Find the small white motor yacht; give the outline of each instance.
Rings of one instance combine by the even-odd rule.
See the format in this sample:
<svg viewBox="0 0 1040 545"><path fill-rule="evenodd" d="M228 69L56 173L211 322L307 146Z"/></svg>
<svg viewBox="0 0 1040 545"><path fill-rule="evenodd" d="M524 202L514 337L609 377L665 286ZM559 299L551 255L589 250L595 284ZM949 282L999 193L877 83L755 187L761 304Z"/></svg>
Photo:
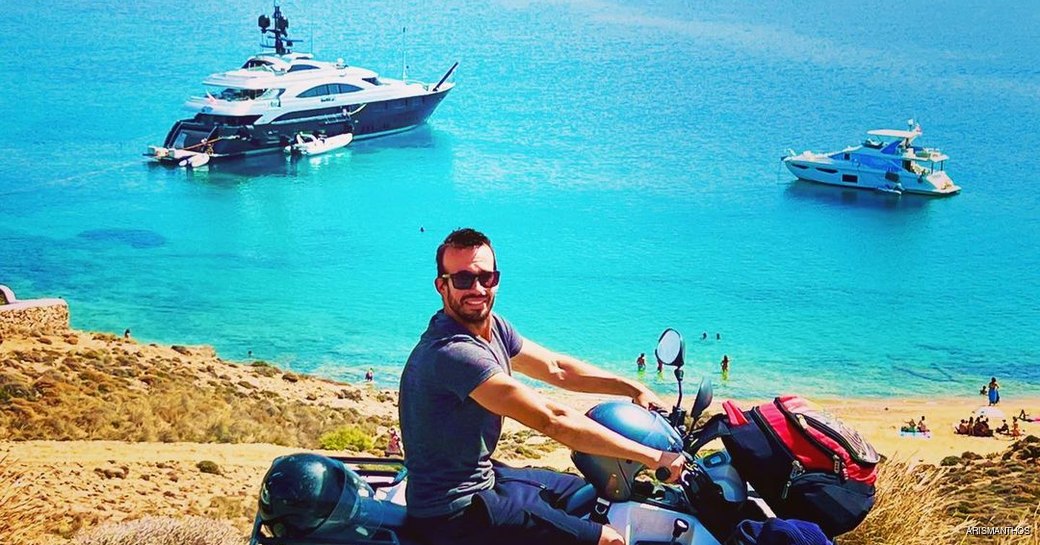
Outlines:
<svg viewBox="0 0 1040 545"><path fill-rule="evenodd" d="M861 188L896 195L907 193L937 196L957 194L962 189L955 185L944 169L948 156L943 154L937 149L912 145L913 141L922 134L921 127L910 121L911 130L880 129L868 131L869 136L862 145L848 147L840 151L827 153L815 153L808 151L796 155L791 149L782 160L789 170L801 180L839 186Z"/></svg>
<svg viewBox="0 0 1040 545"><path fill-rule="evenodd" d="M352 133L346 133L333 136L319 136L309 133L298 133L295 138L295 142L284 148L285 152L289 154L316 155L327 152L347 146L353 139Z"/></svg>

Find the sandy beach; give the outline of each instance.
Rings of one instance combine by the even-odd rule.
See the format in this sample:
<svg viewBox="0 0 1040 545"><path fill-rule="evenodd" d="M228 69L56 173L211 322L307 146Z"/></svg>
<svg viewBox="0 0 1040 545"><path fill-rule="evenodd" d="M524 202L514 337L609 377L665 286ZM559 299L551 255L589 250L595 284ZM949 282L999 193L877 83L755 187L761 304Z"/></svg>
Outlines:
<svg viewBox="0 0 1040 545"><path fill-rule="evenodd" d="M137 442L102 440L41 440L11 441L8 430L4 430L4 441L0 441L0 457L5 456L9 468L22 472L24 481L30 483L41 515L54 518L44 543L62 543L81 530L106 523L133 520L149 514L176 517L195 515L230 521L245 533L251 523L261 478L274 457L307 449L259 443L231 444L179 442ZM32 354L66 355L91 350L124 355L124 361L144 367L165 361L206 384L237 385L245 391L259 391L270 397L334 409L346 407L365 417L396 420L396 392L300 376L291 381L280 374L265 377L256 373L258 367L221 360L208 348L145 345L111 335L72 332L62 335L10 338L0 347L5 372L43 373L47 365ZM981 396L921 399L821 399L813 400L858 430L886 457L936 465L946 456L959 456L967 450L982 455L1004 451L1012 441L1006 438L979 438L954 435L952 426L986 403ZM506 461L519 465L530 463L564 469L571 467L568 450L541 437L525 438L526 443L543 445L535 458L500 452ZM904 422L925 416L933 431L930 439L901 437L898 430ZM600 396L553 392L544 394L584 410L607 398ZM1023 408L1034 415L1040 407L1040 398L1020 399L1007 396L1001 407L1009 418ZM1022 433L1040 435L1040 423L1025 423ZM199 462L212 461L218 469L214 472L201 471ZM517 423L507 422L506 435L522 429ZM717 398L708 412L719 412L722 400ZM744 409L764 400L740 400Z"/></svg>

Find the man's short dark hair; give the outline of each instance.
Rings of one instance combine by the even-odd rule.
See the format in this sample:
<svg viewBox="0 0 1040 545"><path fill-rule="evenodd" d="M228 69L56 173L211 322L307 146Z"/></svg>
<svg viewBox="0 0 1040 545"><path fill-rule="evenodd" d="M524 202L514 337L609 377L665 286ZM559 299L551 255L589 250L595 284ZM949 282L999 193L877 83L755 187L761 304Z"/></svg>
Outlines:
<svg viewBox="0 0 1040 545"><path fill-rule="evenodd" d="M494 252L489 238L481 232L471 228L459 228L449 234L441 245L437 248L436 259L438 276L448 273L443 264L443 256L448 246L458 249L475 248L486 244ZM497 257L494 264L497 270Z"/></svg>

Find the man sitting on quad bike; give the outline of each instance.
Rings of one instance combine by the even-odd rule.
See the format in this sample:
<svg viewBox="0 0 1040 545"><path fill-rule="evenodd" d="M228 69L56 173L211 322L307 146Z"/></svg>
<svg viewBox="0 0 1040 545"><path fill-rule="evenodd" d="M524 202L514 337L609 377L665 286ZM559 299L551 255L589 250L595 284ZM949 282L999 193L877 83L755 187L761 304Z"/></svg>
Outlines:
<svg viewBox="0 0 1040 545"><path fill-rule="evenodd" d="M623 537L612 528L566 513L555 504L585 484L581 478L545 470L508 468L490 461L501 435L502 417L511 418L579 452L637 461L652 469L668 468L672 481L679 479L685 460L683 453L658 451L617 434L571 408L547 399L511 376L514 370L546 383L573 391L627 396L644 408L661 407L661 400L643 385L614 375L573 358L557 354L521 336L504 318L492 312L500 276L491 242L484 234L469 228L453 231L437 249L437 276L433 281L444 307L434 315L408 359L401 377L399 412L409 478L406 493L409 527L425 542L435 545L503 545L541 543L557 545L624 545Z"/></svg>

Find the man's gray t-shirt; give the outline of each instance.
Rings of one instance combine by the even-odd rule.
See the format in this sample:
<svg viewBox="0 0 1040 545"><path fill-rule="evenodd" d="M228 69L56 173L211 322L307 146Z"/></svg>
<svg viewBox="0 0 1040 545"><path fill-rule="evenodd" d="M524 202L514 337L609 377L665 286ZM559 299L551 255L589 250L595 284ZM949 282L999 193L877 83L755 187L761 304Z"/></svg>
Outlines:
<svg viewBox="0 0 1040 545"><path fill-rule="evenodd" d="M510 359L520 352L523 339L506 320L492 313L492 337L490 343L475 335L442 311L435 314L408 359L401 376L399 414L408 473L406 495L408 514L418 517L435 517L457 512L470 504L474 493L492 488L495 483L490 458L496 448L501 432L502 418L479 405L468 395L478 386L497 373L511 374Z"/></svg>

